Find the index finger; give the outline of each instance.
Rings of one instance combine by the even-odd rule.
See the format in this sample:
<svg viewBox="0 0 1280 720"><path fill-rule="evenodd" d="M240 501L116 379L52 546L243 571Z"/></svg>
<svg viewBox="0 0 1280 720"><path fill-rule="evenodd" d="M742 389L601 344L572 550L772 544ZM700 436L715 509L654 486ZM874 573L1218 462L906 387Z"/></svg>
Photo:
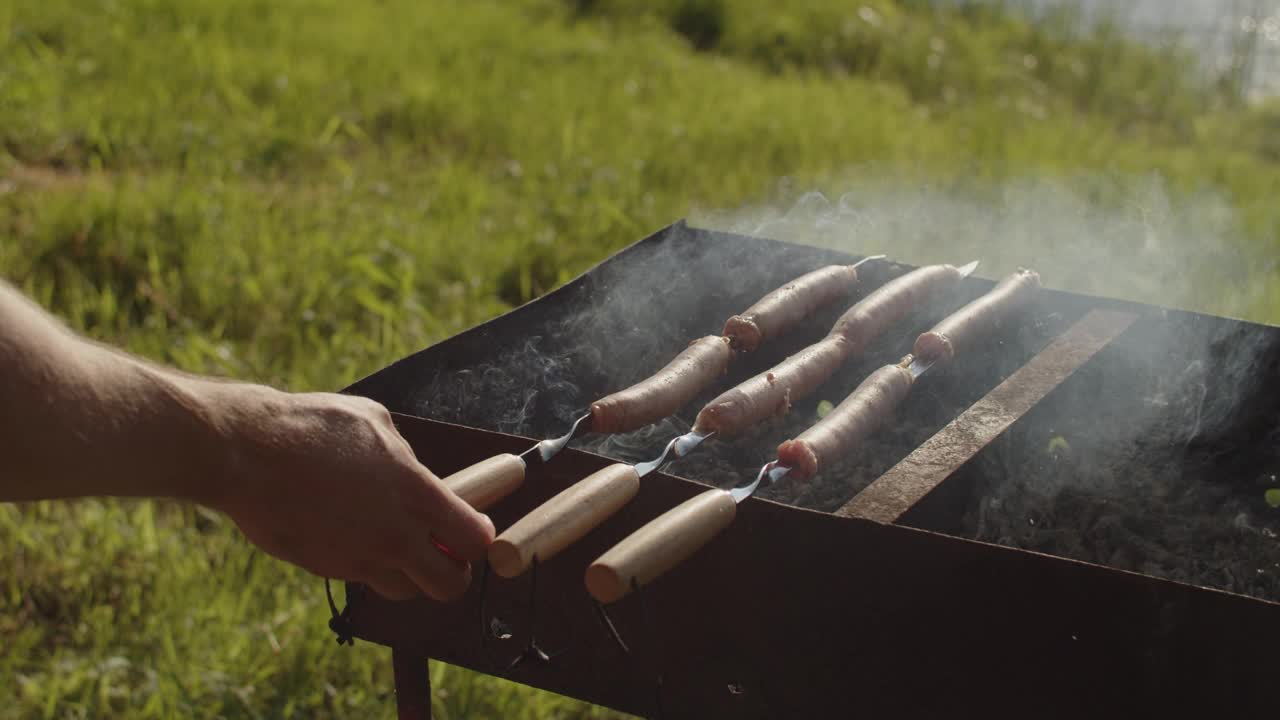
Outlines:
<svg viewBox="0 0 1280 720"><path fill-rule="evenodd" d="M478 561L482 558L495 535L495 529L489 517L473 509L447 487L427 468L418 464L417 469L421 486L418 500L411 508L426 521L430 528L433 542L449 555L462 560Z"/></svg>

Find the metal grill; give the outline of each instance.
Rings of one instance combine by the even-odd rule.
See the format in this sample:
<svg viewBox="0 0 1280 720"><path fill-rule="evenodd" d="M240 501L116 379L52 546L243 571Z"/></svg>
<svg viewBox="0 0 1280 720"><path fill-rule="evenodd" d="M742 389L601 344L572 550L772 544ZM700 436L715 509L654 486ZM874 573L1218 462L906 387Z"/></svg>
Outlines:
<svg viewBox="0 0 1280 720"><path fill-rule="evenodd" d="M1079 416L1082 397L1100 393L1099 435L1121 432L1126 403L1146 403L1190 365L1199 366L1202 391L1196 424L1169 435L1152 432L1143 453L1224 460L1240 478L1276 467L1272 441L1280 420L1280 331L1271 327L1059 292L1046 292L1025 327L1008 331L922 388L881 442L827 474L826 486L745 501L733 526L682 566L602 613L583 588L582 573L591 561L649 520L705 488L685 477L658 472L645 478L638 498L613 519L525 578L504 581L483 573L463 601L389 603L368 592L354 598L348 614L355 636L393 648L401 717L429 717L428 657L645 716L750 718L875 716L1148 714L1202 711L1232 715L1268 708L1279 666L1280 607L1272 601L965 538L963 517L994 472L1063 421L1063 407ZM677 223L627 249L550 295L390 366L348 389L386 403L421 460L442 476L501 452L521 452L533 438L554 434L594 396L622 386L750 299L800 271L849 258L834 252L700 230ZM664 428L591 445L610 457L573 448L532 472L522 487L489 512L500 530L570 484L618 459L642 459L672 434ZM709 450L703 465L672 466L671 472L713 483L759 467L787 427L774 427ZM906 327L830 382L837 394L909 343L920 327ZM738 367L724 385L768 367L824 329L822 316L782 346ZM992 283L971 278L953 301L958 304L988 290ZM609 300L631 300L638 284L653 284L649 308ZM527 655L534 636L547 661ZM725 258L763 258L734 267ZM1115 380L1099 391L1096 377Z"/></svg>

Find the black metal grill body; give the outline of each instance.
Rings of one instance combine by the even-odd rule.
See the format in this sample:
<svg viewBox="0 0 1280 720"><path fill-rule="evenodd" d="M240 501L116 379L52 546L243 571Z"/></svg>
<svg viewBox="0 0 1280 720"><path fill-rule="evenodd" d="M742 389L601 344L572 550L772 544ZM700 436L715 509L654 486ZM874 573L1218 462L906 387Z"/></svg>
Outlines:
<svg viewBox="0 0 1280 720"><path fill-rule="evenodd" d="M1206 712L1225 717L1274 708L1274 686L1280 672L1280 605L1264 600L954 536L991 469L1056 425L1096 407L1105 410L1094 422L1118 424L1167 379L1194 366L1205 397L1231 399L1202 406L1211 420L1173 432L1152 432L1151 456L1176 452L1202 474L1219 465L1234 476L1251 476L1271 466L1280 412L1280 330L1262 325L1047 290L1024 324L1004 330L982 349L922 383L873 452L843 471L875 478L898 463L1092 310L1134 314L1134 323L892 524L849 518L758 499L745 501L733 526L681 567L608 610L629 651L617 646L581 582L588 563L651 518L703 489L677 475L657 473L644 479L640 495L621 514L539 569L531 614L529 578L480 582L458 604L388 603L366 592L350 608L356 636L394 648L404 681L402 711L412 713L409 693L424 692L413 664L430 657L645 716L750 718L880 716L1070 716ZM677 223L626 249L551 294L394 364L347 389L387 404L421 460L442 476L499 452L521 452L535 438L559 434L593 398L638 380L698 336L717 333L723 320L792 276L851 257L830 251L696 229ZM546 466L533 466L523 487L490 511L499 530L612 458L572 448ZM830 383L835 400L874 368L906 353L927 317L886 337ZM735 363L723 387L762 370L824 333L834 315L816 317L783 342ZM705 450L722 455L720 470L757 468L780 438L762 436ZM648 457L669 435L654 431L590 446L626 460ZM532 630L553 659L511 666ZM990 289L992 282L972 278L947 302L956 306ZM873 263L863 276L871 289L907 267ZM1162 419L1145 404L1144 418L1157 429ZM831 511L850 497L819 499ZM493 628L510 628L512 638L498 639Z"/></svg>

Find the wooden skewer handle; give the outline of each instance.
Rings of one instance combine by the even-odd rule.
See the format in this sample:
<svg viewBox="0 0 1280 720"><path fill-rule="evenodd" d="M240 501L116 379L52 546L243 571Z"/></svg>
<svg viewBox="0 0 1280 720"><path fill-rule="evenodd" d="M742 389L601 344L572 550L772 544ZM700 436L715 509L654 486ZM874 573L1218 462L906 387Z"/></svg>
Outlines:
<svg viewBox="0 0 1280 720"><path fill-rule="evenodd" d="M489 564L498 575L508 578L517 577L531 566L535 557L540 561L546 561L605 521L635 496L639 488L639 477L633 465L617 463L592 474L556 495L502 532L488 548Z"/></svg>
<svg viewBox="0 0 1280 720"><path fill-rule="evenodd" d="M736 513L736 503L729 492L716 489L701 493L652 520L608 551L588 567L585 576L586 586L591 595L602 603L612 603L627 595L635 587L642 586L654 580L683 561L712 539L732 522Z"/></svg>
<svg viewBox="0 0 1280 720"><path fill-rule="evenodd" d="M489 458L443 478L443 483L452 491L476 510L483 511L511 493L521 485L525 477L526 464L522 458L513 454L502 454Z"/></svg>

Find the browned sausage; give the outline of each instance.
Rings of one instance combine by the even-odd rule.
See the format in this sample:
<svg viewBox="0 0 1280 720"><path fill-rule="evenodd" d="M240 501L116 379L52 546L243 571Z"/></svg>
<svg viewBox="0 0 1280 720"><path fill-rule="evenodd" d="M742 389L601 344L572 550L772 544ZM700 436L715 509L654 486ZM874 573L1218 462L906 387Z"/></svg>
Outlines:
<svg viewBox="0 0 1280 720"><path fill-rule="evenodd" d="M960 280L960 270L950 265L933 265L916 269L884 284L855 305L838 319L832 328L832 333L842 335L850 344L849 350L851 354L862 352L869 343L881 334L890 326L900 320L936 292Z"/></svg>
<svg viewBox="0 0 1280 720"><path fill-rule="evenodd" d="M774 414L788 410L791 405L814 391L836 372L848 358L862 352L868 344L936 292L961 279L960 271L951 265L936 265L916 269L888 282L856 304L837 320L827 337L785 360L767 372L759 374L717 397L700 411L694 429L699 432L716 432L723 435L740 432Z"/></svg>
<svg viewBox="0 0 1280 720"><path fill-rule="evenodd" d="M709 384L725 372L732 354L727 337L707 336L693 342L667 365L650 377L626 389L597 400L591 405L592 431L599 433L627 432L647 425L670 415L687 403Z"/></svg>
<svg viewBox="0 0 1280 720"><path fill-rule="evenodd" d="M920 359L941 364L949 362L956 354L969 348L974 340L997 329L1007 317L1031 300L1041 288L1040 276L1034 271L1023 269L1005 278L988 293L968 304L939 323L929 331L919 336L914 346L914 354Z"/></svg>
<svg viewBox="0 0 1280 720"><path fill-rule="evenodd" d="M857 272L854 266L831 265L806 274L771 292L740 315L729 318L724 327L723 334L732 339L735 347L747 352L753 351L763 342L778 335L822 306L831 302L847 293L857 281Z"/></svg>
<svg viewBox="0 0 1280 720"><path fill-rule="evenodd" d="M787 411L791 403L811 393L837 370L848 356L845 339L838 335L831 335L791 356L767 372L754 376L714 399L699 412L693 429L700 433L714 432L729 434L738 432L774 414Z"/></svg>
<svg viewBox="0 0 1280 720"><path fill-rule="evenodd" d="M778 457L780 464L790 467L798 479L808 478L824 466L833 462L867 437L883 423L908 394L913 382L910 372L899 365L890 365L881 368L870 375L839 405L826 416L795 439L784 442L778 448Z"/></svg>

